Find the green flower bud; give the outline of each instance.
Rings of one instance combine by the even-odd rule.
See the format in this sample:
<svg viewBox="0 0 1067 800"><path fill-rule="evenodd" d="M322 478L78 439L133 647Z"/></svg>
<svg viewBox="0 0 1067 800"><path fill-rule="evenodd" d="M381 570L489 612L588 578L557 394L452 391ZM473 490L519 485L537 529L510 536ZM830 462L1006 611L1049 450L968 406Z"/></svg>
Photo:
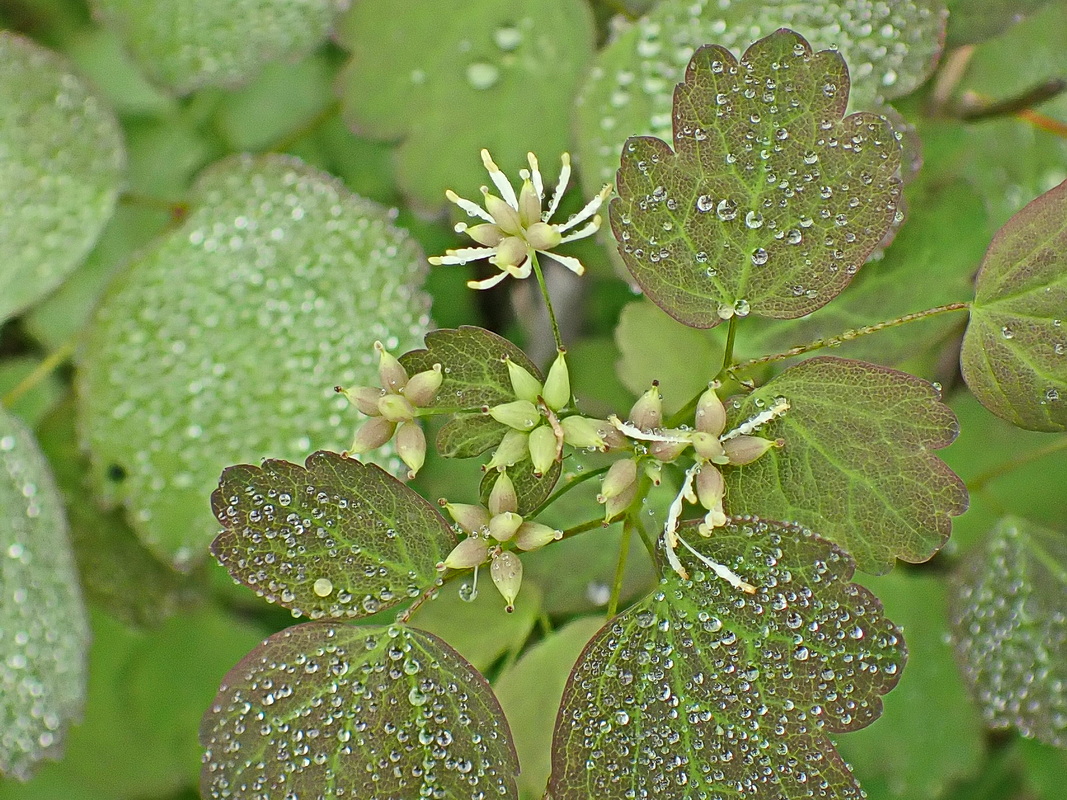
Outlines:
<svg viewBox="0 0 1067 800"><path fill-rule="evenodd" d="M481 565L488 559L489 545L487 541L480 536L471 536L459 542L442 562L437 565L438 569L466 569Z"/></svg>
<svg viewBox="0 0 1067 800"><path fill-rule="evenodd" d="M520 431L531 431L540 421L540 414L532 402L524 400L518 400L491 407L488 412L492 418L507 426Z"/></svg>
<svg viewBox="0 0 1067 800"><path fill-rule="evenodd" d="M508 236L497 246L495 255L489 261L502 269L509 267L519 267L528 257L528 245L523 239L517 236Z"/></svg>
<svg viewBox="0 0 1067 800"><path fill-rule="evenodd" d="M519 528L515 535L515 543L517 548L524 551L530 551L538 549L552 541L561 539L563 535L562 531L537 522L524 522Z"/></svg>
<svg viewBox="0 0 1067 800"><path fill-rule="evenodd" d="M658 428L662 425L662 398L658 386L658 382L653 382L652 387L639 397L630 411L629 420L634 426L645 431L649 431Z"/></svg>
<svg viewBox="0 0 1067 800"><path fill-rule="evenodd" d="M523 518L519 515L513 512L508 511L496 515L491 518L488 526L490 535L498 541L502 542L507 541L512 538L523 523Z"/></svg>
<svg viewBox="0 0 1067 800"><path fill-rule="evenodd" d="M396 358L389 353L380 341L376 341L374 347L379 353L379 375L382 388L389 392L398 393L406 384L408 380L408 375L405 369Z"/></svg>
<svg viewBox="0 0 1067 800"><path fill-rule="evenodd" d="M458 525L465 531L469 533L476 533L489 526L490 519L489 511L484 506L472 504L460 504L446 503L444 508Z"/></svg>
<svg viewBox="0 0 1067 800"><path fill-rule="evenodd" d="M655 486L659 486L662 481L662 462L651 460L647 460L644 465L644 473Z"/></svg>
<svg viewBox="0 0 1067 800"><path fill-rule="evenodd" d="M607 448L607 444L602 433L614 429L610 424L603 420L574 415L564 418L561 422L565 442L573 447L580 448L592 448L603 450Z"/></svg>
<svg viewBox="0 0 1067 800"><path fill-rule="evenodd" d="M520 222L524 228L529 228L532 224L540 222L541 212L541 199L531 181L528 177L523 183L518 198L519 214Z"/></svg>
<svg viewBox="0 0 1067 800"><path fill-rule="evenodd" d="M619 496L636 483L637 479L637 461L631 458L617 460L611 465L602 482L600 492L597 497L598 502L603 503L612 498Z"/></svg>
<svg viewBox="0 0 1067 800"><path fill-rule="evenodd" d="M517 399L535 403L542 392L542 384L525 368L515 363L509 358L505 358L513 391Z"/></svg>
<svg viewBox="0 0 1067 800"><path fill-rule="evenodd" d="M536 475L543 475L551 468L559 454L559 446L553 429L548 425L541 425L530 433L528 442L530 455Z"/></svg>
<svg viewBox="0 0 1067 800"><path fill-rule="evenodd" d="M518 556L511 552L502 551L493 558L490 568L490 573L494 584L506 602L506 610L509 614L514 611L514 601L520 589L522 580L523 570L521 562Z"/></svg>
<svg viewBox="0 0 1067 800"><path fill-rule="evenodd" d="M608 498L605 503L605 512L604 523L606 524L615 519L626 511L634 500L638 487L638 483L634 482L621 493L615 496Z"/></svg>
<svg viewBox="0 0 1067 800"><path fill-rule="evenodd" d="M483 188L484 206L502 232L511 236L517 236L522 229L519 213L506 202L500 198L488 192L488 190Z"/></svg>
<svg viewBox="0 0 1067 800"><path fill-rule="evenodd" d="M699 430L692 433L692 438L694 449L698 456L714 463L726 463L726 459L724 455L724 448L717 435Z"/></svg>
<svg viewBox="0 0 1067 800"><path fill-rule="evenodd" d="M349 453L357 455L379 448L390 440L396 428L396 423L381 417L371 417L362 424L357 430L352 444L349 449Z"/></svg>
<svg viewBox="0 0 1067 800"><path fill-rule="evenodd" d="M686 440L668 442L654 441L649 443L649 452L653 457L662 462L669 463L674 461L681 456L684 451L689 447L690 443L687 438ZM670 430L664 430L663 433L668 435L677 434L681 440L682 431Z"/></svg>
<svg viewBox="0 0 1067 800"><path fill-rule="evenodd" d="M725 484L721 471L716 467L710 464L704 464L695 478L695 487L698 500L703 507L709 510L722 508L722 503L725 491Z"/></svg>
<svg viewBox="0 0 1067 800"><path fill-rule="evenodd" d="M695 414L695 423L697 430L718 437L722 434L726 424L726 410L714 387L707 389L699 398Z"/></svg>
<svg viewBox="0 0 1067 800"><path fill-rule="evenodd" d="M337 391L343 393L347 400L366 416L379 416L378 401L385 393L379 388L359 386L348 389L337 387Z"/></svg>
<svg viewBox="0 0 1067 800"><path fill-rule="evenodd" d="M569 373L566 363L564 350L560 350L547 375L543 390L542 396L545 402L552 410L557 411L567 406L570 401L570 384Z"/></svg>
<svg viewBox="0 0 1067 800"><path fill-rule="evenodd" d="M497 225L490 223L477 224L479 225L469 226L457 227L457 232L464 233L479 244L490 247L495 247L504 239L504 234Z"/></svg>
<svg viewBox="0 0 1067 800"><path fill-rule="evenodd" d="M729 459L730 464L739 466L752 463L774 447L784 445L784 440L769 440L761 437L748 435L742 435L723 441L724 453Z"/></svg>
<svg viewBox="0 0 1067 800"><path fill-rule="evenodd" d="M415 407L426 407L434 400L443 382L442 367L439 363L433 365L431 369L416 374L409 379L404 389L404 395Z"/></svg>
<svg viewBox="0 0 1067 800"><path fill-rule="evenodd" d="M411 421L414 417L414 408L410 402L403 396L398 394L385 394L378 399L378 410L382 417L393 422Z"/></svg>
<svg viewBox="0 0 1067 800"><path fill-rule="evenodd" d="M486 471L493 469L509 467L526 458L529 453L528 442L529 434L513 429L509 429L494 452L492 457L485 467Z"/></svg>
<svg viewBox="0 0 1067 800"><path fill-rule="evenodd" d="M510 511L517 512L518 506L518 500L516 491L512 481L505 471L501 471L494 484L488 500L488 507L490 514L495 515Z"/></svg>
<svg viewBox="0 0 1067 800"><path fill-rule="evenodd" d="M399 456L409 469L408 478L413 479L424 464L427 446L425 436L419 424L413 421L408 421L400 424L396 434L396 449Z"/></svg>
<svg viewBox="0 0 1067 800"><path fill-rule="evenodd" d="M563 238L558 226L538 221L530 225L525 232L525 238L534 249L542 251L552 250L560 244Z"/></svg>

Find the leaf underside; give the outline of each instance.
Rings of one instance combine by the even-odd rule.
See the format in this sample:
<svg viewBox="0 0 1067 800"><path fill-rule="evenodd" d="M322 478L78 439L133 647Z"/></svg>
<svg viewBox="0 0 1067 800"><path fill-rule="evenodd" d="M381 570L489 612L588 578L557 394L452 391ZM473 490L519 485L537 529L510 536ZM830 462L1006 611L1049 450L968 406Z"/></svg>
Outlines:
<svg viewBox="0 0 1067 800"><path fill-rule="evenodd" d="M401 627L358 627L312 622L290 628L268 638L228 674L201 724L200 741L207 751L200 779L203 798L353 797L362 800L409 800L416 797L476 797L516 799L517 760L506 720L485 679L444 642L429 633Z"/></svg>
<svg viewBox="0 0 1067 800"><path fill-rule="evenodd" d="M689 525L681 533L701 555L725 565L758 589L748 596L705 569L685 548L678 552L693 578L686 582L671 573L652 595L609 622L584 650L566 686L555 730L552 777L548 791L554 800L577 800L652 797L859 798L862 792L827 735L864 728L881 714L881 697L897 683L906 655L900 631L882 616L880 603L867 590L848 582L854 569L850 557L830 543L796 526L735 518L710 539L701 539Z"/></svg>
<svg viewBox="0 0 1067 800"><path fill-rule="evenodd" d="M900 143L886 119L866 112L844 117L850 82L845 62L836 51L813 52L804 37L783 29L753 44L738 61L725 48L715 45L698 49L674 95L673 147L654 137L629 138L624 148L617 182L618 196L609 206L612 226L624 263L650 299L682 323L709 328L735 313L782 318L798 318L824 305L841 292L893 224L898 214Z"/></svg>
<svg viewBox="0 0 1067 800"><path fill-rule="evenodd" d="M212 509L224 529L212 544L212 551L232 576L268 600L310 617L365 617L417 596L439 578L436 566L456 543L452 529L431 504L378 467L323 450L309 456L304 467L284 461L266 460L261 467L242 465L226 468L212 497Z"/></svg>

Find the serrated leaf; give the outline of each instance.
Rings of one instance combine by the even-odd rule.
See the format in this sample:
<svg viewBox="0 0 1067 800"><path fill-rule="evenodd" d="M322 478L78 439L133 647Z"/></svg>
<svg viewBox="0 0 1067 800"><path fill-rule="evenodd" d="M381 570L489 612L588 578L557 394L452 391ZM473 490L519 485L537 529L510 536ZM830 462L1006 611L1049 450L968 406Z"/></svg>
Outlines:
<svg viewBox="0 0 1067 800"><path fill-rule="evenodd" d="M240 465L226 468L211 499L213 511L224 529L212 544L212 552L234 577L270 601L315 619L323 617L365 617L419 595L439 578L436 566L456 543L451 527L431 504L375 465L320 450L308 457L304 467L281 460L265 460L262 466Z"/></svg>
<svg viewBox="0 0 1067 800"><path fill-rule="evenodd" d="M519 767L505 718L485 679L445 643L428 633L400 627L356 627L308 622L269 637L228 674L201 725L201 742L207 750L200 784L204 798L244 797L237 787L254 786L265 796L350 796L368 800L390 800L425 796L518 798L514 778Z"/></svg>
<svg viewBox="0 0 1067 800"><path fill-rule="evenodd" d="M986 408L1019 427L1047 432L1067 429L1067 289L1067 180L1018 212L994 237L976 279L975 297L961 355L962 374L972 392Z"/></svg>
<svg viewBox="0 0 1067 800"><path fill-rule="evenodd" d="M149 77L179 94L185 94L205 86L232 86L246 81L268 62L299 57L325 38L337 13L348 6L349 0L305 0L296 4L281 0L91 0L90 5L97 19L117 32L134 58Z"/></svg>
<svg viewBox="0 0 1067 800"><path fill-rule="evenodd" d="M1067 749L1067 618L1064 601L1067 596L1067 536L1016 517L1006 517L991 531L983 545L970 551L960 567L950 595L950 611L959 665L986 722L993 728L1016 727L1024 736Z"/></svg>
<svg viewBox="0 0 1067 800"><path fill-rule="evenodd" d="M84 259L116 206L125 156L118 122L96 93L57 55L14 33L0 30L0 193L4 198L0 219L0 321L15 315L49 293Z"/></svg>
<svg viewBox="0 0 1067 800"><path fill-rule="evenodd" d="M851 73L851 109L880 109L885 99L905 95L921 84L932 71L940 51L945 22L942 0L902 0L890 3L866 0L666 0L600 51L577 100L577 131L582 157L580 164L583 185L588 192L613 179L625 138L634 135L651 135L667 141L671 135L672 90L695 49L711 41L738 53L755 41L785 25L804 35L814 48L839 47Z"/></svg>
<svg viewBox="0 0 1067 800"><path fill-rule="evenodd" d="M705 46L695 53L675 94L673 148L654 136L627 139L618 176L618 197L609 205L612 227L625 265L648 296L672 316L689 326L709 328L735 313L794 319L816 310L839 294L894 223L899 195L900 143L885 118L862 112L843 118L849 91L848 71L839 53L827 50L813 55L807 41L793 31L781 30L753 44L738 61L723 46Z"/></svg>
<svg viewBox="0 0 1067 800"><path fill-rule="evenodd" d="M744 467L724 469L729 513L793 520L820 530L821 535L847 550L862 571L879 575L891 569L895 558L914 563L928 560L948 539L952 519L967 508L967 492L961 480L932 452L951 444L958 432L957 420L930 383L902 372L859 361L820 356L793 366L728 410L732 427L770 405L776 397L785 397L791 406L784 416L762 428L759 435L785 439L785 444Z"/></svg>
<svg viewBox="0 0 1067 800"><path fill-rule="evenodd" d="M556 726L550 794L556 800L687 796L740 796L773 800L825 796L840 800L863 797L858 785L830 742L828 734L857 730L871 723L881 713L881 697L897 683L906 655L900 632L882 615L880 603L866 589L848 582L853 572L852 560L834 545L795 525L735 520L705 540L689 525L681 533L700 554L733 570L758 589L748 596L704 568L684 547L678 554L693 578L685 582L672 573L662 580L660 589L613 620L587 645L566 686Z"/></svg>
<svg viewBox="0 0 1067 800"><path fill-rule="evenodd" d="M17 418L0 409L0 773L26 781L40 760L59 757L68 724L81 714L86 688L86 654L89 632L67 536L67 523L47 463L32 436Z"/></svg>
<svg viewBox="0 0 1067 800"><path fill-rule="evenodd" d="M363 134L401 142L396 151L396 175L402 189L418 207L438 210L445 205L445 189L454 189L461 197L475 196L486 175L477 155L486 147L505 171L511 175L533 150L547 167L558 165L559 154L568 149L572 99L592 55L594 40L593 18L586 3L569 0L528 0L519 7L493 0L408 0L399 10L393 0L362 0L346 15L340 27L340 40L352 53L352 60L341 76L339 91L347 121ZM397 108L418 108L418 114L397 114Z"/></svg>
<svg viewBox="0 0 1067 800"><path fill-rule="evenodd" d="M541 476L536 475L531 459L525 459L507 469L507 473L513 482L518 499L517 514L527 515L543 503L551 494L562 472L562 463L557 461ZM489 470L482 478L479 489L479 497L482 504L487 505L490 494L498 476L497 470Z"/></svg>
<svg viewBox="0 0 1067 800"><path fill-rule="evenodd" d="M218 529L206 502L224 467L269 456L300 461L314 448L342 450L359 420L332 387L369 384L378 380L372 344L378 338L411 347L425 331L428 300L417 287L426 262L408 235L392 225L386 211L347 192L335 180L289 157L227 159L208 170L197 184L197 202L186 221L158 243L112 284L86 331L78 378L81 433L91 452L95 484L103 494L128 506L131 523L154 553L184 569L200 560Z"/></svg>

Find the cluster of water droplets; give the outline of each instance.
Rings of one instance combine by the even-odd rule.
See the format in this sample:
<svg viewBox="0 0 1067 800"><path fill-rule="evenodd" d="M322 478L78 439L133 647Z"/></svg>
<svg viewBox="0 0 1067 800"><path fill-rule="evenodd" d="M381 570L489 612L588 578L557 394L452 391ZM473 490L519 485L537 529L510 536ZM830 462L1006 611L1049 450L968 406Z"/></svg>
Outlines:
<svg viewBox="0 0 1067 800"><path fill-rule="evenodd" d="M553 776L552 796L566 799L599 795L641 798L767 796L827 798L861 797L860 791L835 758L825 732L862 728L880 714L880 697L897 683L904 656L900 632L882 616L880 604L864 589L848 582L853 566L841 550L799 528L751 520L727 527L707 541L695 536L691 528L681 532L703 555L724 565L758 588L754 596L742 593L679 549L692 580L666 579L651 597L623 614L592 643L577 666L566 691L554 748L564 755Z"/></svg>
<svg viewBox="0 0 1067 800"><path fill-rule="evenodd" d="M311 622L274 635L228 675L208 715L201 740L206 749L201 783L205 799L296 800L417 798L489 800L514 796L514 761L505 724L484 680L465 662L424 633L398 627L353 628Z"/></svg>
<svg viewBox="0 0 1067 800"><path fill-rule="evenodd" d="M466 62L464 77L469 88L479 91L487 90L497 86L508 72L521 66L522 47L532 39L534 30L533 17L525 16L512 23L501 24L493 28L489 37L492 46L486 47L482 41L478 47L470 38L460 39L456 45L459 59ZM417 67L411 73L411 80L414 85L423 85L427 80L427 71Z"/></svg>

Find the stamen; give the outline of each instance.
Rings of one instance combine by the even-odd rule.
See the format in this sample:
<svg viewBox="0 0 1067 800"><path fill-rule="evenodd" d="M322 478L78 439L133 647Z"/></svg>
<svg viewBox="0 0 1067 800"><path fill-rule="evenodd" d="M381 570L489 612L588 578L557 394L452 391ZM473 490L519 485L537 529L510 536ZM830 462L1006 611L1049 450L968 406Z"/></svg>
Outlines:
<svg viewBox="0 0 1067 800"><path fill-rule="evenodd" d="M598 194L591 200L586 205L580 212L572 217L565 224L558 226L561 233L568 230L584 221L590 217L598 210L612 190L611 184L606 184Z"/></svg>
<svg viewBox="0 0 1067 800"><path fill-rule="evenodd" d="M575 257L561 255L552 251L548 256L555 260L572 272L580 276L584 274L585 268L583 264Z"/></svg>
<svg viewBox="0 0 1067 800"><path fill-rule="evenodd" d="M664 527L663 540L668 553L668 559L674 569L682 577L688 579L688 574L677 560L674 552L679 540L677 529L683 506L683 499L693 498L689 502L697 502L693 489L693 483L701 465L697 461L687 471L681 488L669 507L668 514ZM675 560L670 560L673 555Z"/></svg>
<svg viewBox="0 0 1067 800"><path fill-rule="evenodd" d="M542 221L546 222L555 214L570 177L571 172L570 153L562 153L561 158L562 166L557 185L554 191L548 208L542 215Z"/></svg>
<svg viewBox="0 0 1067 800"><path fill-rule="evenodd" d="M702 563L710 569L719 577L725 580L732 586L739 589L748 594L756 594L756 588L742 579L735 573L724 565L707 558L692 547L683 539L678 539L682 545Z"/></svg>
<svg viewBox="0 0 1067 800"><path fill-rule="evenodd" d="M518 208L518 202L514 189L500 168L493 162L487 149L483 149L481 152L483 163L488 172L493 183L500 193L502 198L511 206L517 210Z"/></svg>
<svg viewBox="0 0 1067 800"><path fill-rule="evenodd" d="M676 444L690 441L689 437L684 437L668 436L646 432L627 422L621 421L617 415L611 415L607 419L613 426L628 437L645 441L652 441L670 443Z"/></svg>
<svg viewBox="0 0 1067 800"><path fill-rule="evenodd" d="M588 224L578 231L572 232L565 236L560 240L560 244L565 243L579 239L585 238L594 234L600 229L602 223L602 219L598 214Z"/></svg>
<svg viewBox="0 0 1067 800"><path fill-rule="evenodd" d="M453 190L446 190L446 198L467 213L470 217L477 217L491 223L495 223L493 217L484 209L475 203L460 197Z"/></svg>
<svg viewBox="0 0 1067 800"><path fill-rule="evenodd" d="M464 248L452 250L447 250L445 256L437 256L429 258L429 262L434 265L463 265L470 262L488 258L496 254L496 248L488 248L478 247L476 248Z"/></svg>
<svg viewBox="0 0 1067 800"><path fill-rule="evenodd" d="M508 276L508 272L502 271L489 278L484 280L478 281L473 280L467 281L466 285L470 288L478 290L483 290L491 288L503 281Z"/></svg>
<svg viewBox="0 0 1067 800"><path fill-rule="evenodd" d="M743 435L749 435L771 421L785 414L790 408L789 402L784 398L778 398L770 407L755 415L720 437L720 441L725 441Z"/></svg>
<svg viewBox="0 0 1067 800"><path fill-rule="evenodd" d="M528 152L528 161L530 165L531 177L532 183L539 198L544 201L544 189L542 176L539 169L539 163L534 153Z"/></svg>

